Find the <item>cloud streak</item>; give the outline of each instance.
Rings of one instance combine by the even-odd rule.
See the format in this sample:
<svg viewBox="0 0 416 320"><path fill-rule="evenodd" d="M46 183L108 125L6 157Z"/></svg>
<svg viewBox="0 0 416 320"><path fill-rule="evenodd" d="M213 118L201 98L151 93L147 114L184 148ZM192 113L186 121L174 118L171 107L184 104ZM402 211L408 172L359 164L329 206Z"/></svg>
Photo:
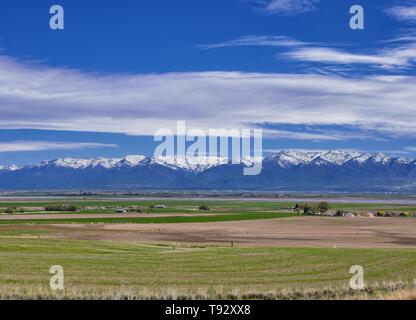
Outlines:
<svg viewBox="0 0 416 320"><path fill-rule="evenodd" d="M113 144L109 144L86 142L62 142L40 141L14 141L12 142L0 142L0 153L13 152L41 151L54 150L72 150L89 149L102 148L106 147L115 148L119 146Z"/></svg>
<svg viewBox="0 0 416 320"><path fill-rule="evenodd" d="M199 45L198 48L203 49L214 49L228 47L254 46L284 47L291 47L307 45L308 44L285 36L267 36L251 35L249 36L245 36L238 39L228 41L220 43L214 44L203 45Z"/></svg>
<svg viewBox="0 0 416 320"><path fill-rule="evenodd" d="M350 65L365 65L388 70L397 70L409 68L415 66L416 62L416 38L413 32L383 42L391 44L389 47L378 49L372 53L364 53L350 52L335 48L326 47L319 43L307 42L300 41L286 36L269 36L251 35L228 41L219 43L203 45L197 47L201 49L215 49L227 47L246 47L251 46L274 47L279 47L286 51L277 55L278 58L283 57L287 59L304 62L313 62L325 64Z"/></svg>
<svg viewBox="0 0 416 320"><path fill-rule="evenodd" d="M389 15L399 20L410 22L412 23L416 23L416 6L395 6L388 9L387 12Z"/></svg>
<svg viewBox="0 0 416 320"><path fill-rule="evenodd" d="M312 11L316 9L316 4L320 3L320 0L266 0L268 1L260 0L255 1L262 6L264 11L268 13L279 14L297 14L305 12Z"/></svg>
<svg viewBox="0 0 416 320"><path fill-rule="evenodd" d="M352 53L336 49L319 47L301 48L290 51L282 54L286 58L303 61L336 64L365 64L379 67L380 68L389 69L406 68L414 66L416 59L416 44L408 44L402 46L383 50L379 53L375 54L366 54Z"/></svg>

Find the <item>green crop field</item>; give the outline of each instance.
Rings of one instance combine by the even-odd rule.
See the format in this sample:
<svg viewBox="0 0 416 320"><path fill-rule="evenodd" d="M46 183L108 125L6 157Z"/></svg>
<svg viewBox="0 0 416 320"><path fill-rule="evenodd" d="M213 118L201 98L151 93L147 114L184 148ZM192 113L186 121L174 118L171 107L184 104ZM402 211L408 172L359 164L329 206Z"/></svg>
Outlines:
<svg viewBox="0 0 416 320"><path fill-rule="evenodd" d="M0 241L0 297L60 298L108 298L113 297L147 298L181 297L222 298L233 297L238 298L277 297L284 292L318 292L324 288L337 288L337 291L329 291L325 294L339 294L347 289L350 277L349 270L352 265L359 264L365 267L367 285L378 287L381 279L385 282L411 281L416 275L416 252L412 250L277 248L232 248L210 247L179 247L85 241L76 241L21 239L2 237ZM65 284L65 291L60 293L49 289L49 267L59 264L64 268Z"/></svg>
<svg viewBox="0 0 416 320"><path fill-rule="evenodd" d="M231 214L195 216L178 216L156 217L141 217L133 218L129 217L111 218L84 218L52 219L44 219L12 220L0 220L0 224L8 224L6 225L15 224L58 224L81 223L87 224L98 223L102 224L105 223L137 223L141 224L168 223L190 223L233 221L256 220L284 218L295 216L293 213L264 213L261 212L257 213Z"/></svg>

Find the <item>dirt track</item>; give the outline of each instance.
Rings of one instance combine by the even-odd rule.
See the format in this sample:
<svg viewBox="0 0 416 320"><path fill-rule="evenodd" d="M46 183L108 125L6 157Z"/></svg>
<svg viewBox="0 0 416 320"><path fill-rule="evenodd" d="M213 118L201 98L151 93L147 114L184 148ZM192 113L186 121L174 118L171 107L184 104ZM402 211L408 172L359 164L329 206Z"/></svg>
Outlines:
<svg viewBox="0 0 416 320"><path fill-rule="evenodd" d="M250 221L203 223L169 224L141 224L87 225L56 225L42 226L42 229L48 229L53 234L59 234L59 238L72 239L139 242L154 243L160 242L167 243L184 243L230 245L232 240L235 246L319 247L359 247L382 248L416 248L416 219L386 218L337 218L315 217L295 217L282 219Z"/></svg>

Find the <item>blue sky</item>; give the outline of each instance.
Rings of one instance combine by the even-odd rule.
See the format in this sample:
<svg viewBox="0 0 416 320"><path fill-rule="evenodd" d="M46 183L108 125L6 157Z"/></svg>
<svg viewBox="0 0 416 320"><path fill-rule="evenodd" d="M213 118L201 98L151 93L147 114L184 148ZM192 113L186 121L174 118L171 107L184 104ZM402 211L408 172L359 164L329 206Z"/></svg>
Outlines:
<svg viewBox="0 0 416 320"><path fill-rule="evenodd" d="M380 151L401 156L416 157L416 5L414 1L370 0L347 1L317 0L204 0L119 1L16 0L2 2L0 16L0 164L29 164L58 157L121 157L128 154L152 155L154 149L153 134L158 128L174 128L176 121L185 120L193 128L264 128L264 152L269 153L282 149ZM52 31L49 27L49 7L55 4L62 5L65 11L65 29ZM351 30L349 26L349 8L354 4L362 5L365 11L365 30Z"/></svg>

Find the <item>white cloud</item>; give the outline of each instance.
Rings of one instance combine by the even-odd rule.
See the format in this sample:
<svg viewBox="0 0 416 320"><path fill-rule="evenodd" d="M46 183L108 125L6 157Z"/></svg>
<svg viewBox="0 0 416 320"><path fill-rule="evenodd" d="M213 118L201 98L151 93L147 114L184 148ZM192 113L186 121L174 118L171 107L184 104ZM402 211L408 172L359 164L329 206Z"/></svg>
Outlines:
<svg viewBox="0 0 416 320"><path fill-rule="evenodd" d="M416 63L416 37L413 32L382 42L392 44L389 48L379 49L373 53L354 53L332 48L318 46L319 43L304 42L285 36L269 36L251 35L224 42L198 46L198 48L205 49L214 49L228 47L261 46L288 48L289 52L280 53L277 57L285 57L294 60L342 65L366 64L375 67L387 69L403 69L411 67ZM392 45L399 43L401 45Z"/></svg>
<svg viewBox="0 0 416 320"><path fill-rule="evenodd" d="M198 48L205 49L213 49L227 47L254 46L260 46L283 47L292 47L297 46L306 45L306 43L284 36L267 36L251 35L249 36L245 36L238 39L233 40L225 42L215 44L203 45L198 46Z"/></svg>
<svg viewBox="0 0 416 320"><path fill-rule="evenodd" d="M365 77L351 79L333 75L226 72L199 72L156 74L97 74L20 62L0 55L0 128L28 128L85 131L114 132L143 135L153 135L157 129L166 128L175 129L177 120L186 120L189 127L205 129L214 128L247 128L256 124L266 123L358 125L365 128L397 134L416 134L416 76ZM314 135L309 139L320 139Z"/></svg>
<svg viewBox="0 0 416 320"><path fill-rule="evenodd" d="M314 10L316 7L314 6L320 2L319 0L268 0L264 1L257 1L258 3L262 3L266 12L272 13L295 14Z"/></svg>
<svg viewBox="0 0 416 320"><path fill-rule="evenodd" d="M392 7L387 10L387 13L397 19L406 21L411 22L416 22L416 6L394 6L396 7Z"/></svg>
<svg viewBox="0 0 416 320"><path fill-rule="evenodd" d="M12 142L0 142L0 153L11 152L37 151L56 150L73 150L86 149L97 148L110 147L114 148L118 145L111 144L107 144L86 142L62 142L40 141L14 141Z"/></svg>
<svg viewBox="0 0 416 320"><path fill-rule="evenodd" d="M416 61L416 44L408 44L403 46L383 50L376 54L363 54L351 53L344 51L330 48L314 47L304 48L299 48L283 54L282 55L291 59L313 62L340 64L366 64L376 66L387 69L398 68L405 68L413 66Z"/></svg>
<svg viewBox="0 0 416 320"><path fill-rule="evenodd" d="M357 133L329 130L323 130L320 132L305 132L285 130L275 129L263 129L263 134L269 137L276 138L296 140L302 140L325 141L341 141L349 139L362 140L379 140L381 139L370 135L357 132Z"/></svg>
<svg viewBox="0 0 416 320"><path fill-rule="evenodd" d="M335 152L362 153L367 153L368 151L361 150L359 149L355 149L343 148L335 150L331 149L318 149L312 148L308 149L302 148L292 148L288 149L282 148L278 148L280 149L268 149L262 150L266 153L278 153L284 151L290 150L291 151L296 151L306 153L318 153L331 152Z"/></svg>

